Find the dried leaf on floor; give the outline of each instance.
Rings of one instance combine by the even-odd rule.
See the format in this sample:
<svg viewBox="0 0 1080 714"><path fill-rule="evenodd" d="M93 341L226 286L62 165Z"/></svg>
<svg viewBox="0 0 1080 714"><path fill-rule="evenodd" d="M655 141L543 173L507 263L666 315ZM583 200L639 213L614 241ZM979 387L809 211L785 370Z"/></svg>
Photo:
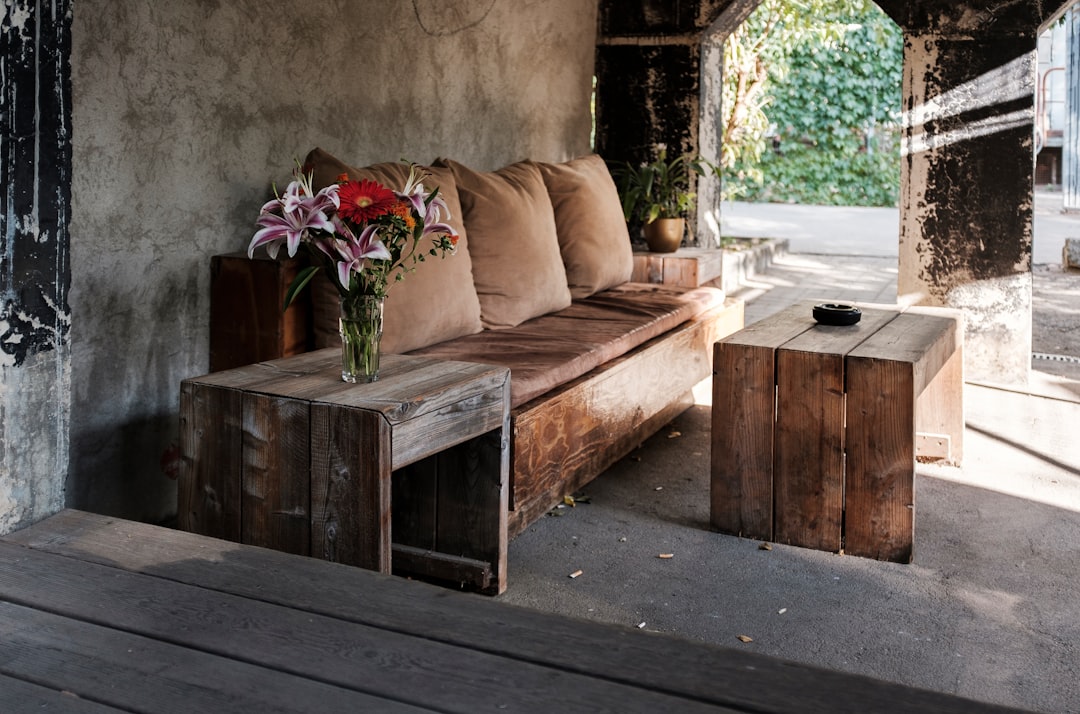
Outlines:
<svg viewBox="0 0 1080 714"><path fill-rule="evenodd" d="M572 507L576 507L576 502L574 496L568 495L563 497L563 503Z"/></svg>
<svg viewBox="0 0 1080 714"><path fill-rule="evenodd" d="M754 640L750 637L746 635L737 635L737 639L744 643L749 643L753 641Z"/></svg>
<svg viewBox="0 0 1080 714"><path fill-rule="evenodd" d="M772 551L772 547L771 543L763 542L758 545L759 550Z"/></svg>

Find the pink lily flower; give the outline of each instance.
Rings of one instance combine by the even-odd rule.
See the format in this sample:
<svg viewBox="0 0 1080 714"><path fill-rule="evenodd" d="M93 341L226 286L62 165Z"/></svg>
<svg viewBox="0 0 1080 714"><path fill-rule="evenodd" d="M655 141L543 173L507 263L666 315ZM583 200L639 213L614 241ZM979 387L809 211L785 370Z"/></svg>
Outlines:
<svg viewBox="0 0 1080 714"><path fill-rule="evenodd" d="M358 238L344 223L340 223L341 233L343 237L334 239L334 247L338 253L337 270L339 283L345 290L349 290L352 273L362 273L365 259L384 260L391 260L392 256L385 246L377 237L378 226L374 225L367 226Z"/></svg>
<svg viewBox="0 0 1080 714"><path fill-rule="evenodd" d="M286 243L289 257L294 257L301 242L309 238L312 231L334 232L334 226L327 214L337 208L339 204L336 185L328 186L312 196L309 178L300 176L289 184L284 195L265 203L256 224L262 228L257 231L249 245L248 252L249 259L257 247L264 246L271 257L276 258L282 242Z"/></svg>

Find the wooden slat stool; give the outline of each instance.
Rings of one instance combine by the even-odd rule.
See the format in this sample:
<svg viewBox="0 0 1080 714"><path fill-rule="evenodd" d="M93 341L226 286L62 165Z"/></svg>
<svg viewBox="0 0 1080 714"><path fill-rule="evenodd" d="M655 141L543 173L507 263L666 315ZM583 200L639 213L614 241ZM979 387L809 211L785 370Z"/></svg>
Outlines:
<svg viewBox="0 0 1080 714"><path fill-rule="evenodd" d="M861 321L853 326L819 326L812 317L813 302L802 302L716 343L714 355L711 478L711 524L717 530L742 536L899 562L912 561L914 514L914 474L917 454L958 463L962 457L963 415L962 318L958 311L936 308L863 307Z"/></svg>

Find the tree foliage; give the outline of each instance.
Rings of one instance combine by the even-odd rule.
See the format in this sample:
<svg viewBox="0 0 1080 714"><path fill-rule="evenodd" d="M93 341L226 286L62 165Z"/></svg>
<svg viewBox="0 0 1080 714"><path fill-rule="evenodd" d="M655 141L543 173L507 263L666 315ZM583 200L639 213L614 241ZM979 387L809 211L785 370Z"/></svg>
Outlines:
<svg viewBox="0 0 1080 714"><path fill-rule="evenodd" d="M896 205L899 183L898 125L902 63L902 31L870 0L765 0L744 24L728 38L725 48L722 166L724 170L725 197L824 204L857 205Z"/></svg>

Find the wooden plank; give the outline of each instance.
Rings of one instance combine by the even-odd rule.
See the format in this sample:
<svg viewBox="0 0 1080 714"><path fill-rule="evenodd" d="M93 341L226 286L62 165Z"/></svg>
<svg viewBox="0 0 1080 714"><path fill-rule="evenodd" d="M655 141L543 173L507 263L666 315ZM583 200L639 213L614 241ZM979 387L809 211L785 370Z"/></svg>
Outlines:
<svg viewBox="0 0 1080 714"><path fill-rule="evenodd" d="M668 257L664 259L663 283L667 285L693 287L701 286L699 271L699 265L697 259L682 257Z"/></svg>
<svg viewBox="0 0 1080 714"><path fill-rule="evenodd" d="M83 698L128 711L186 714L190 712L301 712L382 710L405 712L429 711L358 691L349 686L328 685L278 670L267 671L259 666L161 641L136 634L6 602L0 602L0 671L11 676L34 679ZM165 602L157 603L159 623L167 623L172 619ZM67 582L53 580L53 588L63 591ZM134 620L139 614L138 609L124 606ZM86 606L79 611L105 610ZM129 603L126 597L112 604ZM92 601L93 591L84 591ZM49 603L60 598L43 598Z"/></svg>
<svg viewBox="0 0 1080 714"><path fill-rule="evenodd" d="M371 569L386 573L391 569L391 450L390 427L379 413L359 409L321 404L310 404L310 442L304 443L305 457L310 453L310 464L293 476L310 474L310 512L311 554L327 560Z"/></svg>
<svg viewBox="0 0 1080 714"><path fill-rule="evenodd" d="M241 393L235 390L205 386L191 381L181 383L180 426L181 471L178 480L178 522L181 528L196 533L239 542L241 537Z"/></svg>
<svg viewBox="0 0 1080 714"><path fill-rule="evenodd" d="M248 392L242 396L243 423L241 480L242 488L242 542L301 555L309 555L311 551L311 511L310 504L309 405L303 401L265 396Z"/></svg>
<svg viewBox="0 0 1080 714"><path fill-rule="evenodd" d="M434 550L436 546L438 475L438 455L434 455L394 471L392 475L391 501L394 544L412 547L423 550Z"/></svg>
<svg viewBox="0 0 1080 714"><path fill-rule="evenodd" d="M778 542L837 552L841 550L844 500L845 355L895 317L896 312L867 309L858 324L842 327L817 325L782 345L777 352L777 415L774 446L775 537Z"/></svg>
<svg viewBox="0 0 1080 714"><path fill-rule="evenodd" d="M847 481L846 486L845 549L849 554L907 563L913 559L914 489L918 395L922 394L944 367L950 364L959 347L959 320L951 311L933 312L914 310L899 314L847 355ZM962 395L953 391L934 405L947 415L963 408L945 401L953 398L962 406ZM956 375L949 371L950 387ZM948 420L933 422L935 428Z"/></svg>
<svg viewBox="0 0 1080 714"><path fill-rule="evenodd" d="M712 343L742 326L743 302L731 299L724 304L561 387L516 409L512 417L511 509L510 534L514 534L632 450L656 430L691 404L693 400L679 398L711 374Z"/></svg>
<svg viewBox="0 0 1080 714"><path fill-rule="evenodd" d="M480 589L497 595L506 589L508 537L508 449L504 443L506 431L501 428L439 454L439 476L438 480L436 550L442 553L483 561L491 572L491 581ZM507 390L506 397L508 408L509 394Z"/></svg>
<svg viewBox="0 0 1080 714"><path fill-rule="evenodd" d="M466 647L437 642L419 632L416 636L138 574L0 543L0 600L29 603L49 613L11 612L0 603L0 626L10 633L31 637L42 630L40 618L58 619L65 626L78 619L123 632L121 643L107 641L114 656L131 662L115 661L118 673L143 670L140 646L130 653L120 644L135 635L275 671L256 677L242 677L236 680L254 690L286 674L445 712L504 712L509 700L521 711L594 712L604 710L650 714L657 711L716 712L716 707L689 699L656 692L632 683L617 683L551 666L511 659ZM229 691L229 685L203 667L198 670L211 687ZM346 597L357 603L366 601L362 588ZM323 711L356 711L359 707L329 707ZM108 639L108 630L89 639ZM187 711L219 711L195 706ZM274 582L263 579L264 588L272 589ZM64 639L62 632L47 641ZM42 644L27 649L48 649Z"/></svg>
<svg viewBox="0 0 1080 714"><path fill-rule="evenodd" d="M402 632L419 632L433 642L452 643L525 661L551 664L563 669L691 697L740 710L848 714L880 710L882 702L900 702L914 712L1007 711L1007 709L857 676L785 662L741 649L722 648L660 634L553 615L350 568L147 525L68 509L31 527L0 538L33 548L200 586Z"/></svg>
<svg viewBox="0 0 1080 714"><path fill-rule="evenodd" d="M6 714L26 714L43 712L69 714L110 714L122 711L111 706L90 701L82 698L70 691L63 691L55 687L45 686L0 674L0 710Z"/></svg>
<svg viewBox="0 0 1080 714"><path fill-rule="evenodd" d="M774 455L775 538L777 542L836 552L842 548L844 416L843 357L835 355L824 355L812 352L780 350L777 361L777 420L775 430Z"/></svg>
<svg viewBox="0 0 1080 714"><path fill-rule="evenodd" d="M911 362L849 356L847 364L847 456L845 489L846 507L844 518L845 538L844 549L847 554L905 563L911 562L914 524L915 422L914 370Z"/></svg>
<svg viewBox="0 0 1080 714"><path fill-rule="evenodd" d="M712 527L718 531L768 540L774 539L773 447L776 414L775 353L777 348L814 326L810 305L796 304L764 320L746 327L717 342L714 347L713 384L713 402L711 436L710 518Z"/></svg>
<svg viewBox="0 0 1080 714"><path fill-rule="evenodd" d="M640 252L634 254L631 282L659 284L663 283L665 262L663 256L654 253Z"/></svg>
<svg viewBox="0 0 1080 714"><path fill-rule="evenodd" d="M503 382L493 386L477 383L471 395L437 410L427 409L416 417L395 423L392 434L393 444L394 468L399 468L431 453L457 445L477 436L502 427L508 407L504 393L508 388L510 377L509 370L503 369Z"/></svg>
<svg viewBox="0 0 1080 714"><path fill-rule="evenodd" d="M939 432L949 436L949 452L946 458L950 464L958 466L962 463L965 425L964 394L964 361L961 333L957 348L917 398L916 423L916 431L930 433ZM917 454L931 456L930 452L924 452L917 449Z"/></svg>
<svg viewBox="0 0 1080 714"><path fill-rule="evenodd" d="M776 397L775 376L775 349L721 342L716 343L713 370L711 438L710 518L712 529L750 538L773 540L773 445Z"/></svg>
<svg viewBox="0 0 1080 714"><path fill-rule="evenodd" d="M394 544L393 551L394 573L406 576L417 575L421 576L426 580L435 580L482 591L493 591L493 574L491 564L486 561L451 555L441 552L404 545Z"/></svg>
<svg viewBox="0 0 1080 714"><path fill-rule="evenodd" d="M954 317L908 311L897 316L874 333L850 352L850 358L878 359L905 362L912 364L913 387L916 394L920 394L957 349L962 338L958 330L957 321Z"/></svg>

